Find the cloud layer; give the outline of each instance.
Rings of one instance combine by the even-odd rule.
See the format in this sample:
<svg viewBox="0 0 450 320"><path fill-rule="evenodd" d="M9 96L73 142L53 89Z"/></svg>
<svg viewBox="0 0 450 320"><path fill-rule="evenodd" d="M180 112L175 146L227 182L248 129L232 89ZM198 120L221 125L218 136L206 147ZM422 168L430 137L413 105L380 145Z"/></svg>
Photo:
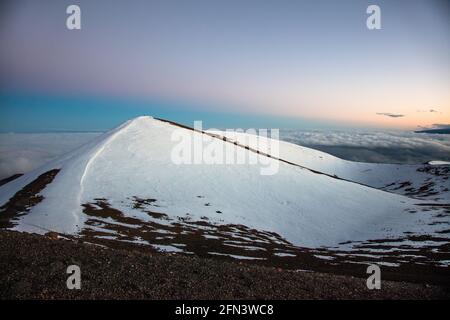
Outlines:
<svg viewBox="0 0 450 320"><path fill-rule="evenodd" d="M372 132L354 131L350 132L336 131L326 131L328 132L317 131L282 130L280 133L281 139L305 146L317 149L348 160L367 162L402 163L421 163L433 160L450 160L450 139L445 135L438 135L407 132Z"/></svg>
<svg viewBox="0 0 450 320"><path fill-rule="evenodd" d="M25 173L83 144L100 134L98 133L55 133L33 134L20 134L10 133L8 134L0 134L0 179L5 178L17 173Z"/></svg>

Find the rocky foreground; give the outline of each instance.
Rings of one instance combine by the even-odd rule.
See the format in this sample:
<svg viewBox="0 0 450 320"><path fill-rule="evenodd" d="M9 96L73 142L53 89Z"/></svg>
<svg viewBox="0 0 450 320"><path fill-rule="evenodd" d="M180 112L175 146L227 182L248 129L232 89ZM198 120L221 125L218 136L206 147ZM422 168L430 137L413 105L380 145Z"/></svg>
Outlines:
<svg viewBox="0 0 450 320"><path fill-rule="evenodd" d="M95 245L43 236L2 230L0 234L0 298L5 299L448 299L450 295L450 288L443 286L402 282L382 281L382 290L367 290L366 279L314 272L296 271L247 264L242 262L233 262L171 254L153 253L105 248ZM81 267L81 290L70 290L66 288L67 266L76 264Z"/></svg>

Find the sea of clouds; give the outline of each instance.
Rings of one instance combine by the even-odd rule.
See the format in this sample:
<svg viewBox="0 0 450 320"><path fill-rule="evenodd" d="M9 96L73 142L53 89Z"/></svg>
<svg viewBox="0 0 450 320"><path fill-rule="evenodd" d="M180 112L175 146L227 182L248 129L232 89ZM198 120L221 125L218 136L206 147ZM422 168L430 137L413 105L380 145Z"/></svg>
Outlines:
<svg viewBox="0 0 450 320"><path fill-rule="evenodd" d="M0 179L5 178L17 173L25 173L43 164L86 143L101 133L5 133L0 135Z"/></svg>
<svg viewBox="0 0 450 320"><path fill-rule="evenodd" d="M403 163L414 164L427 162L433 160L437 160L450 161L450 135L442 134L430 134L409 132L391 131L313 131L287 130L280 130L280 139L329 153L341 158L354 161L382 163Z"/></svg>
<svg viewBox="0 0 450 320"><path fill-rule="evenodd" d="M367 162L402 163L422 163L432 160L450 161L450 135L427 134L408 132L383 132L375 131L371 132L355 131L318 131L280 130L280 139L323 151L348 160ZM100 134L92 133L11 133L0 134L0 180L17 173L25 173L53 159L86 143Z"/></svg>

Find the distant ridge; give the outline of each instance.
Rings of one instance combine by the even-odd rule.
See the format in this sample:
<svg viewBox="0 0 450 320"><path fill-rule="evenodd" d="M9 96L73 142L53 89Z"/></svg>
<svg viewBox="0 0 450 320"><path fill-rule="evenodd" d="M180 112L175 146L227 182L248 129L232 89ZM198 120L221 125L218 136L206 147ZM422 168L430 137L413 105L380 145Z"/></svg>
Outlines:
<svg viewBox="0 0 450 320"><path fill-rule="evenodd" d="M424 133L441 134L450 134L450 128L440 128L438 129L428 129L424 130L414 131L414 133Z"/></svg>
<svg viewBox="0 0 450 320"><path fill-rule="evenodd" d="M19 173L17 174L15 174L8 177L4 179L0 180L0 186L4 185L5 184L18 178L24 174Z"/></svg>

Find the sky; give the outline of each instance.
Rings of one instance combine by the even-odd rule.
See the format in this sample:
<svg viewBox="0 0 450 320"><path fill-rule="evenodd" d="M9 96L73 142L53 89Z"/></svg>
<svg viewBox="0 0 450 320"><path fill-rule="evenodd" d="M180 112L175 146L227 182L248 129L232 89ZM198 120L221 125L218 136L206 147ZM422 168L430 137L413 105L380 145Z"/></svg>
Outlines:
<svg viewBox="0 0 450 320"><path fill-rule="evenodd" d="M406 0L386 1L345 0L341 1L233 0L222 1L176 0L127 1L123 0L68 1L64 0L5 0L0 2L0 131L106 130L136 115L148 114L186 123L199 119L214 127L278 127L312 129L316 128L357 127L396 129L406 130L450 124L450 2L446 0ZM72 3L81 7L81 30L67 30L66 25L66 7ZM369 30L366 26L368 4L377 4L381 10L381 30Z"/></svg>

